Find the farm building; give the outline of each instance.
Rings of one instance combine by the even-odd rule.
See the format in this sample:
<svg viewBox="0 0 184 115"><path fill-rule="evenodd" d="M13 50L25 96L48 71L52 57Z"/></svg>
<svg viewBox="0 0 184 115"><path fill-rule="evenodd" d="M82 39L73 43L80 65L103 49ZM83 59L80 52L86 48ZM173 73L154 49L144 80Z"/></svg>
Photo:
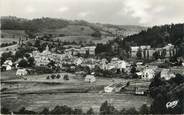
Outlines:
<svg viewBox="0 0 184 115"><path fill-rule="evenodd" d="M85 80L85 82L87 82L91 83L96 81L96 79L94 75L86 75Z"/></svg>

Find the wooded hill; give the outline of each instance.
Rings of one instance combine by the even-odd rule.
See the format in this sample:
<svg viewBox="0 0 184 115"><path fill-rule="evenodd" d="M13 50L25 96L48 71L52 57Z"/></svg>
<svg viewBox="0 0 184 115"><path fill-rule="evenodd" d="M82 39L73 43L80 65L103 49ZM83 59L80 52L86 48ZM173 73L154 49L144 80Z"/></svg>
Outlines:
<svg viewBox="0 0 184 115"><path fill-rule="evenodd" d="M124 39L124 44L130 44L131 46L140 45L151 45L153 47L161 47L169 43L171 43L175 45L179 45L183 43L184 43L184 23L182 24L175 24L159 26L155 26L139 33L134 35L129 36Z"/></svg>
<svg viewBox="0 0 184 115"><path fill-rule="evenodd" d="M29 20L27 19L9 16L2 16L1 19L1 29L4 30L24 30L27 32L34 32L32 33L44 32L53 34L68 35L90 35L100 37L100 35L114 36L117 34L122 35L120 36L125 36L134 34L146 29L146 27L136 26L123 26L106 24L94 23L90 23L86 21L81 20L77 20L71 21L73 20L68 20L56 18L50 18L46 17Z"/></svg>

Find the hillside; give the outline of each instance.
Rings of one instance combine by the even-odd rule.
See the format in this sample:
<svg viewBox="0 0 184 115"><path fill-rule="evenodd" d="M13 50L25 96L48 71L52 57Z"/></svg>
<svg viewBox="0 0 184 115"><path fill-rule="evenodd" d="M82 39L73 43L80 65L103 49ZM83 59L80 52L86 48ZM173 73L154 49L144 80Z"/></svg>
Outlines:
<svg viewBox="0 0 184 115"><path fill-rule="evenodd" d="M79 37L80 36L90 36L85 38L88 40L98 39L100 40L110 36L113 37L118 35L119 36L125 36L134 34L146 29L146 27L136 26L127 26L111 25L107 24L91 23L81 20L77 20L71 21L73 20L68 20L52 18L39 18L30 20L21 18L6 16L2 17L1 18L1 30L11 30L12 32L10 35L14 33L13 31L15 31L20 30L25 31L26 34L33 34L37 33L42 34L51 34L57 37L70 36L77 36L77 40ZM2 35L5 35L2 37L6 37L7 34L2 31Z"/></svg>
<svg viewBox="0 0 184 115"><path fill-rule="evenodd" d="M184 23L182 24L175 24L159 26L155 26L151 28L148 28L148 29L137 34L126 37L124 41L125 42L131 45L151 45L153 47L161 47L169 43L171 43L175 45L179 45L183 43L184 43Z"/></svg>

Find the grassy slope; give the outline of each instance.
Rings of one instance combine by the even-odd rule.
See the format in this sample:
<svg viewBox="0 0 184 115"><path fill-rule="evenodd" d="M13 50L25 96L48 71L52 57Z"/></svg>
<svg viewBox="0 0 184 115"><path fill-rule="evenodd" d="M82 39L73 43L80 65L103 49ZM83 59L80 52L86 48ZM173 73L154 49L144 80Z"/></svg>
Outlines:
<svg viewBox="0 0 184 115"><path fill-rule="evenodd" d="M67 26L63 28L57 29L44 29L39 33L50 34L54 34L58 35L62 34L66 35L65 37L53 38L54 39L59 39L63 41L93 41L97 43L98 42L103 42L103 43L112 38L112 36L116 35L116 30L118 30L119 34L125 36L132 34L137 33L144 29L146 29L145 28L137 26L112 26L100 24L95 24L90 23L86 24L70 24ZM13 40L17 41L20 37L25 35L25 34L24 30L2 30L1 34L5 37L0 41L4 42L15 41ZM91 36L95 31L99 31L102 35L102 37L100 38L96 38ZM108 37L106 37L107 35ZM110 36L111 38L109 38ZM107 40L105 39L107 38Z"/></svg>

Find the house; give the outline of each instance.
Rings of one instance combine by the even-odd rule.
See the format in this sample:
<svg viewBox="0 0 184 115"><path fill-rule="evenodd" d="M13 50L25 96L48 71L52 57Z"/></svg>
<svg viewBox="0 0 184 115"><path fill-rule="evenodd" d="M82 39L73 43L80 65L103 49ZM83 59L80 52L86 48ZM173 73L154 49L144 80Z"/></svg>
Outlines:
<svg viewBox="0 0 184 115"><path fill-rule="evenodd" d="M147 95L148 91L148 89L143 87L136 87L135 90L135 95Z"/></svg>
<svg viewBox="0 0 184 115"><path fill-rule="evenodd" d="M104 87L104 91L107 93L109 93L113 92L114 88L112 85L111 85Z"/></svg>
<svg viewBox="0 0 184 115"><path fill-rule="evenodd" d="M80 47L79 53L83 55L86 54L86 50L83 46L81 49Z"/></svg>
<svg viewBox="0 0 184 115"><path fill-rule="evenodd" d="M107 93L116 92L120 92L121 90L122 89L126 87L127 86L127 82L121 82L117 83L114 83L109 85L105 87L104 86L104 91Z"/></svg>
<svg viewBox="0 0 184 115"><path fill-rule="evenodd" d="M24 76L28 74L27 70L24 68L22 69L18 69L16 73L16 76Z"/></svg>
<svg viewBox="0 0 184 115"><path fill-rule="evenodd" d="M76 60L75 58L74 64L77 65L81 65L83 61L83 59L81 58L77 58Z"/></svg>
<svg viewBox="0 0 184 115"><path fill-rule="evenodd" d="M175 55L176 53L176 49L175 51L174 45L171 44L167 44L164 48L163 46L163 50L165 51L165 57L170 57Z"/></svg>
<svg viewBox="0 0 184 115"><path fill-rule="evenodd" d="M139 49L139 46L132 46L131 49L131 57L135 57L133 58L137 57L137 53Z"/></svg>
<svg viewBox="0 0 184 115"><path fill-rule="evenodd" d="M142 74L141 79L146 80L150 80L154 78L155 77L155 73L154 69L150 68L145 68L142 72Z"/></svg>
<svg viewBox="0 0 184 115"><path fill-rule="evenodd" d="M89 55L95 55L95 52L96 46L90 46L88 47Z"/></svg>
<svg viewBox="0 0 184 115"><path fill-rule="evenodd" d="M170 69L163 69L160 74L160 77L166 79L164 80L168 80L175 77L175 74L172 73Z"/></svg>
<svg viewBox="0 0 184 115"><path fill-rule="evenodd" d="M86 75L85 80L85 82L87 82L91 83L96 81L96 80L95 76L91 74L92 75Z"/></svg>
<svg viewBox="0 0 184 115"><path fill-rule="evenodd" d="M2 67L5 68L6 71L9 70L13 69L12 68L13 62L11 60L7 60L3 63Z"/></svg>
<svg viewBox="0 0 184 115"><path fill-rule="evenodd" d="M3 63L6 65L8 65L12 66L13 64L12 60L7 60Z"/></svg>

